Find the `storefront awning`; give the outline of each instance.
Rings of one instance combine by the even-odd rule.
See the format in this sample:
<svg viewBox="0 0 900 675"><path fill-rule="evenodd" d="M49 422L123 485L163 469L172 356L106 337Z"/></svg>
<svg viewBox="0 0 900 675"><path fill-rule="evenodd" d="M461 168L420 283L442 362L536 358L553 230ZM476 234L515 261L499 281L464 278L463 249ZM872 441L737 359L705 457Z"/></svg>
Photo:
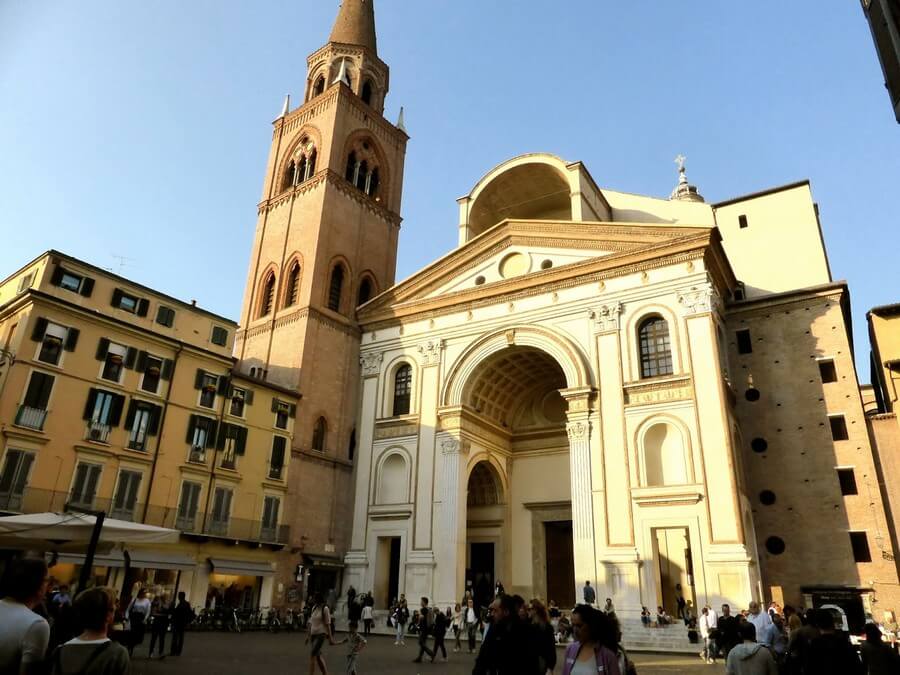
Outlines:
<svg viewBox="0 0 900 675"><path fill-rule="evenodd" d="M303 559L306 566L318 569L343 569L345 566L341 559L336 557L321 556L304 554Z"/></svg>
<svg viewBox="0 0 900 675"><path fill-rule="evenodd" d="M133 550L129 549L128 552L130 559L130 567L137 568L167 570L192 571L196 568L197 563L195 558L187 555L181 554L150 550Z"/></svg>
<svg viewBox="0 0 900 675"><path fill-rule="evenodd" d="M112 550L105 554L98 553L94 556L93 565L96 567L106 567L125 568L125 560L123 551L119 550ZM84 554L66 553L59 553L56 559L56 563L83 565L85 558ZM47 554L48 564L52 559L54 554Z"/></svg>
<svg viewBox="0 0 900 675"><path fill-rule="evenodd" d="M269 562L245 561L231 559L209 558L208 560L214 573L245 576L273 576L275 572L274 564Z"/></svg>

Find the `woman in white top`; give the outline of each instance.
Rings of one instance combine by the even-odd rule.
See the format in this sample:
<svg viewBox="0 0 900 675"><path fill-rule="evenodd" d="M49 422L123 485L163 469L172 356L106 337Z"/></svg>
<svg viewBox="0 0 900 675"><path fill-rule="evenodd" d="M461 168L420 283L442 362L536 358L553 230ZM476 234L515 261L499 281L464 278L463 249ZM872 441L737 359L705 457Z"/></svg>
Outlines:
<svg viewBox="0 0 900 675"><path fill-rule="evenodd" d="M460 603L456 603L452 615L451 627L455 636L455 641L454 652L459 652L461 648L462 622L462 611Z"/></svg>
<svg viewBox="0 0 900 675"><path fill-rule="evenodd" d="M136 597L130 603L126 612L126 617L129 623L129 642L128 647L129 655L133 654L134 648L138 645L142 644L147 624L151 611L151 601L146 596L146 590L141 588L138 592Z"/></svg>
<svg viewBox="0 0 900 675"><path fill-rule="evenodd" d="M373 607L367 603L362 608L361 616L364 626L364 636L369 637L374 622L373 617Z"/></svg>
<svg viewBox="0 0 900 675"><path fill-rule="evenodd" d="M314 604L309 618L308 633L306 640L307 644L312 643L310 654L310 675L314 675L317 663L322 675L328 675L327 667L322 654L322 648L326 639L333 645L335 644L331 631L331 617L329 608L325 603L321 593L316 593L314 597Z"/></svg>

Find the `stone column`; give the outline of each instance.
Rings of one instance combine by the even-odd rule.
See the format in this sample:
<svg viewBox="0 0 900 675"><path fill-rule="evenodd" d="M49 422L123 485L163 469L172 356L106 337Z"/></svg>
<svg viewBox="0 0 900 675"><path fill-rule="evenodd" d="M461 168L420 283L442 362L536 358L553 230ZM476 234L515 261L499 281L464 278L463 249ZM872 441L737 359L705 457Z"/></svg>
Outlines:
<svg viewBox="0 0 900 675"><path fill-rule="evenodd" d="M452 436L442 436L439 441L441 453L441 469L439 475L441 505L436 512L435 525L436 548L438 552L434 598L443 607L454 604L462 595L464 584L466 549L466 464L470 446L468 442Z"/></svg>
<svg viewBox="0 0 900 675"><path fill-rule="evenodd" d="M586 579L596 580L597 576L594 549L594 530L592 509L591 440L590 399L592 392L590 388L561 390L561 394L568 402L567 425L570 453L571 503L573 531L573 546L576 586L576 598L580 598L578 591Z"/></svg>
<svg viewBox="0 0 900 675"><path fill-rule="evenodd" d="M440 363L443 350L443 341L433 340L419 345L421 390L419 413L419 430L417 456L416 499L414 514L414 537L413 548L417 550L430 550L432 546L432 523L434 496L434 481L436 446L436 430L438 425L437 408L438 408Z"/></svg>

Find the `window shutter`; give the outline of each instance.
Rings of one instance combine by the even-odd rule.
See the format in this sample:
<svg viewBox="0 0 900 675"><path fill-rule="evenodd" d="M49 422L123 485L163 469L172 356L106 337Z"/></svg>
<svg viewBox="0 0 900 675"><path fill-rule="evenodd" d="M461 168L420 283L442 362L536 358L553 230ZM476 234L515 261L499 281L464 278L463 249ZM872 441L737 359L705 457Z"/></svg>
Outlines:
<svg viewBox="0 0 900 675"><path fill-rule="evenodd" d="M148 313L149 307L149 300L142 298L138 301L136 313L140 317L146 317Z"/></svg>
<svg viewBox="0 0 900 675"><path fill-rule="evenodd" d="M222 424L219 430L218 436L216 442L216 449L220 451L224 450L225 444L231 428L231 425L227 424Z"/></svg>
<svg viewBox="0 0 900 675"><path fill-rule="evenodd" d="M29 384L26 394L24 405L38 409L46 410L47 405L54 380L53 376L38 372L33 372Z"/></svg>
<svg viewBox="0 0 900 675"><path fill-rule="evenodd" d="M286 443L286 438L279 436L275 436L273 440L273 445L271 463L272 467L283 467L285 455Z"/></svg>
<svg viewBox="0 0 900 675"><path fill-rule="evenodd" d="M147 429L147 435L155 436L158 432L162 409L160 406L152 406Z"/></svg>
<svg viewBox="0 0 900 675"><path fill-rule="evenodd" d="M254 393L252 389L245 389L245 397L244 399L245 405L252 405L253 403Z"/></svg>
<svg viewBox="0 0 900 675"><path fill-rule="evenodd" d="M39 405L35 407L43 409L47 409L49 399L55 379L54 377L43 373L40 392Z"/></svg>
<svg viewBox="0 0 900 675"><path fill-rule="evenodd" d="M127 347L126 354L124 360L124 367L127 369L132 369L134 368L137 355L137 350L131 347Z"/></svg>
<svg viewBox="0 0 900 675"><path fill-rule="evenodd" d="M165 317L166 315L166 321L165 325L168 327L172 327L174 323L175 312L174 309L166 308Z"/></svg>
<svg viewBox="0 0 900 675"><path fill-rule="evenodd" d="M31 339L36 342L42 341L46 332L48 324L48 319L41 317L36 320L32 334Z"/></svg>
<svg viewBox="0 0 900 675"><path fill-rule="evenodd" d="M137 410L137 403L133 398L129 404L128 410L126 416L125 425L125 429L130 431L133 427Z"/></svg>
<svg viewBox="0 0 900 675"><path fill-rule="evenodd" d="M245 452L248 432L247 428L243 427L237 427L237 436L235 450L236 455L244 456Z"/></svg>
<svg viewBox="0 0 900 675"><path fill-rule="evenodd" d="M217 436L216 432L218 427L217 421L212 419L207 419L208 428L208 432L206 442L206 447L211 448L215 445Z"/></svg>
<svg viewBox="0 0 900 675"><path fill-rule="evenodd" d="M50 283L54 286L60 286L64 272L64 270L61 266L57 265L54 270L51 279Z"/></svg>
<svg viewBox="0 0 900 675"><path fill-rule="evenodd" d="M76 348L77 343L80 333L79 329L73 328L68 328L64 347L66 351L73 352Z"/></svg>
<svg viewBox="0 0 900 675"><path fill-rule="evenodd" d="M114 395L111 403L110 410L109 424L111 427L115 427L119 426L124 406L125 397L121 395Z"/></svg>
<svg viewBox="0 0 900 675"><path fill-rule="evenodd" d="M93 291L94 285L94 279L88 277L84 277L79 293L84 297L91 297Z"/></svg>
<svg viewBox="0 0 900 675"><path fill-rule="evenodd" d="M189 445L193 443L194 433L196 427L197 421L197 416L192 414L189 419L189 423L187 427L186 441Z"/></svg>
<svg viewBox="0 0 900 675"><path fill-rule="evenodd" d="M203 384L203 380L205 373L202 369L197 369L195 376L195 380L194 387L197 390L201 389Z"/></svg>
<svg viewBox="0 0 900 675"><path fill-rule="evenodd" d="M98 344L96 355L96 359L100 361L105 360L109 350L110 342L107 338L101 338Z"/></svg>
<svg viewBox="0 0 900 675"><path fill-rule="evenodd" d="M296 417L296 413L297 407L294 403L289 406L289 417L293 419L294 418Z"/></svg>
<svg viewBox="0 0 900 675"><path fill-rule="evenodd" d="M87 399L86 404L83 415L83 420L90 420L92 416L93 411L96 401L98 390L94 388L91 388Z"/></svg>
<svg viewBox="0 0 900 675"><path fill-rule="evenodd" d="M161 371L160 378L167 381L171 379L173 366L173 361L168 359L164 359L162 363Z"/></svg>
<svg viewBox="0 0 900 675"><path fill-rule="evenodd" d="M219 395L223 395L227 394L229 386L229 377L226 375L222 375L218 377L218 383L217 392Z"/></svg>
<svg viewBox="0 0 900 675"><path fill-rule="evenodd" d="M135 370L140 373L144 373L146 371L147 353L144 351L139 351L137 355Z"/></svg>
<svg viewBox="0 0 900 675"><path fill-rule="evenodd" d="M277 398L273 398L272 401L271 406L271 410L273 413L278 411L279 405L279 401Z"/></svg>
<svg viewBox="0 0 900 675"><path fill-rule="evenodd" d="M120 305L122 298L122 291L117 288L113 292L111 302L111 306L118 308Z"/></svg>

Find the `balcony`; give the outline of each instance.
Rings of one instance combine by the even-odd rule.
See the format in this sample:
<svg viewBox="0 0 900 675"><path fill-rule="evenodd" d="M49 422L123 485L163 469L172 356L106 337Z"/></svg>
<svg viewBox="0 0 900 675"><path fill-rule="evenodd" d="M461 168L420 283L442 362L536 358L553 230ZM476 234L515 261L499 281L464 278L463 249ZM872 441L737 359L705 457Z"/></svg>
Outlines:
<svg viewBox="0 0 900 675"><path fill-rule="evenodd" d="M283 480L284 473L284 469L283 465L269 465L268 478L272 480Z"/></svg>
<svg viewBox="0 0 900 675"><path fill-rule="evenodd" d="M96 421L92 421L88 423L85 434L85 440L102 443L108 443L108 439L110 434L110 426L106 424Z"/></svg>
<svg viewBox="0 0 900 675"><path fill-rule="evenodd" d="M133 521L161 527L180 530L186 537L203 540L209 538L226 539L231 542L245 544L256 547L262 545L280 549L289 542L290 530L289 525L273 525L257 520L231 518L226 521L214 521L211 515L207 516L205 524L202 512L179 517L177 505L171 508L160 505L138 503L131 509L116 509L112 499L96 497L89 503L73 504L69 492L44 490L27 487L23 492L0 493L0 513L14 514L23 513L65 512L68 507L103 511L113 518Z"/></svg>
<svg viewBox="0 0 900 675"><path fill-rule="evenodd" d="M189 455L189 462L191 463L206 464L206 455L205 448L201 446L192 446Z"/></svg>
<svg viewBox="0 0 900 675"><path fill-rule="evenodd" d="M15 422L17 426L28 428L40 431L42 431L47 415L47 410L23 405L19 407Z"/></svg>

